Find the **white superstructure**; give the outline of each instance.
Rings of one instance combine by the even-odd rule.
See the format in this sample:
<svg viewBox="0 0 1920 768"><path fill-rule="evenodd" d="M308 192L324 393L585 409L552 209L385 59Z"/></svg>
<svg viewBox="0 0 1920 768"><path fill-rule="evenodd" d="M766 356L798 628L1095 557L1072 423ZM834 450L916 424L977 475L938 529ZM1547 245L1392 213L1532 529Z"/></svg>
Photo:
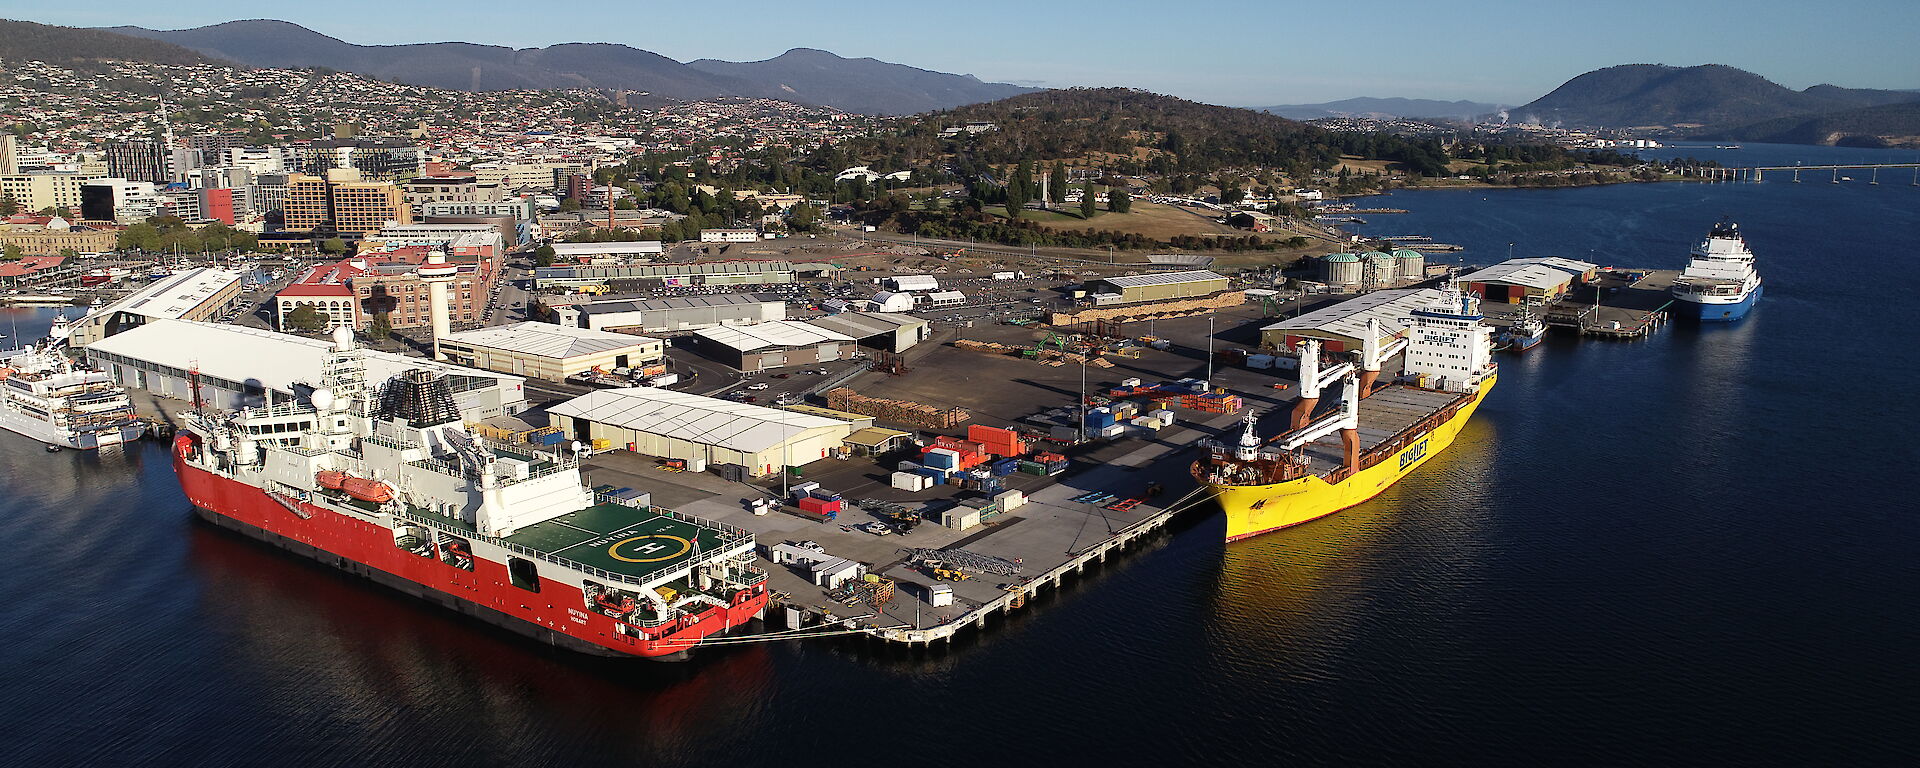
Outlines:
<svg viewBox="0 0 1920 768"><path fill-rule="evenodd" d="M1760 291L1762 281L1755 268L1753 255L1735 223L1724 221L1714 227L1708 236L1691 251L1691 259L1683 272L1676 280L1672 291L1675 299L1698 304L1714 305L1746 303Z"/></svg>
<svg viewBox="0 0 1920 768"><path fill-rule="evenodd" d="M1410 322L1404 365L1405 376L1428 376L1427 386L1433 389L1458 392L1470 391L1496 369L1492 361L1491 328L1483 323L1478 300L1473 294L1460 291L1456 284L1450 283L1430 301L1414 309Z"/></svg>
<svg viewBox="0 0 1920 768"><path fill-rule="evenodd" d="M3 354L0 364L0 427L54 446L87 449L120 444L137 439L145 428L135 417L133 405L125 390L113 384L106 373L78 368L58 347L45 345Z"/></svg>

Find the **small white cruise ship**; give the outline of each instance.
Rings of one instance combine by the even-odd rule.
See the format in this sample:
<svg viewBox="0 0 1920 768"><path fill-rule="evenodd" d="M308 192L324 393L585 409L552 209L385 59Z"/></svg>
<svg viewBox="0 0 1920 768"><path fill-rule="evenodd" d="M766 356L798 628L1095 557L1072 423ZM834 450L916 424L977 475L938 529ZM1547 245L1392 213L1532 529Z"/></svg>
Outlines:
<svg viewBox="0 0 1920 768"><path fill-rule="evenodd" d="M0 354L0 427L59 448L93 449L137 440L144 433L144 426L136 417L132 401L124 389L113 383L106 373L79 368L58 346L46 344Z"/></svg>

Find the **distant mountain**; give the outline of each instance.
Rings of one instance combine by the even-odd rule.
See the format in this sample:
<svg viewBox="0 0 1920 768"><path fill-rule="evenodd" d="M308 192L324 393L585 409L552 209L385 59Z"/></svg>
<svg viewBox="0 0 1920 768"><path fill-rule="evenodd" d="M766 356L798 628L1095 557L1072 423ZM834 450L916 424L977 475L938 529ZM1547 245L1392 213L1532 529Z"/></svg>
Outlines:
<svg viewBox="0 0 1920 768"><path fill-rule="evenodd" d="M179 65L207 63L208 59L201 54L177 45L101 30L51 26L31 22L0 19L0 60L36 60L59 63L110 59Z"/></svg>
<svg viewBox="0 0 1920 768"><path fill-rule="evenodd" d="M694 60L686 65L694 69L747 82L776 86L792 100L831 105L850 111L877 114L909 114L980 102L991 101L1037 90L1007 84L982 82L974 76L942 73L867 58L849 59L821 50L796 48L772 59L755 62L731 62L709 59Z"/></svg>
<svg viewBox="0 0 1920 768"><path fill-rule="evenodd" d="M1444 118L1466 120L1496 112L1499 105L1466 101L1444 101L1427 99L1360 97L1316 104L1301 104L1260 107L1256 109L1292 119L1305 120L1335 117L1404 118Z"/></svg>
<svg viewBox="0 0 1920 768"><path fill-rule="evenodd" d="M671 98L700 99L727 96L773 98L867 113L902 114L990 100L1030 90L1003 84L984 83L970 76L944 74L867 59L847 59L822 51L799 49L767 61L742 63L702 60L690 65L624 44L572 43L527 49L453 42L374 46L351 44L286 21L244 20L190 29L165 31L121 26L108 31L165 41L248 67L323 67L398 82L461 90L584 87L644 91Z"/></svg>
<svg viewBox="0 0 1920 768"><path fill-rule="evenodd" d="M1844 88L1823 84L1797 92L1752 73L1724 65L1676 66L1637 64L1604 68L1577 76L1536 101L1510 111L1516 119L1594 127L1690 127L1748 124L1787 116L1816 114L1876 105L1912 101L1919 97L1910 92Z"/></svg>
<svg viewBox="0 0 1920 768"><path fill-rule="evenodd" d="M1701 134L1699 138L1714 140L1876 147L1920 147L1920 101L1872 106L1812 116L1785 117L1733 128L1712 130Z"/></svg>

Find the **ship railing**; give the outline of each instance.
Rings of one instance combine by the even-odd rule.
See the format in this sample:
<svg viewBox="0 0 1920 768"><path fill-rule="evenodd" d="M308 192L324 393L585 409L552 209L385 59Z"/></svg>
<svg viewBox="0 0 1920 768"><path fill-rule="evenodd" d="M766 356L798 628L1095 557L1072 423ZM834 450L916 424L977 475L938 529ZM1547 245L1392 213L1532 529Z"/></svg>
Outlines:
<svg viewBox="0 0 1920 768"><path fill-rule="evenodd" d="M450 522L419 514L403 509L389 511L392 516L455 534L464 538L477 539L513 552L583 573L611 582L617 582L643 588L649 583L649 579L608 571L554 554L454 526Z"/></svg>
<svg viewBox="0 0 1920 768"><path fill-rule="evenodd" d="M395 450L410 450L422 447L410 441L403 441L376 434L370 434L361 438L363 442L375 444Z"/></svg>
<svg viewBox="0 0 1920 768"><path fill-rule="evenodd" d="M750 538L752 533L744 529L734 525L689 514L662 507L650 507L651 511L664 516L722 532L729 538L739 539Z"/></svg>

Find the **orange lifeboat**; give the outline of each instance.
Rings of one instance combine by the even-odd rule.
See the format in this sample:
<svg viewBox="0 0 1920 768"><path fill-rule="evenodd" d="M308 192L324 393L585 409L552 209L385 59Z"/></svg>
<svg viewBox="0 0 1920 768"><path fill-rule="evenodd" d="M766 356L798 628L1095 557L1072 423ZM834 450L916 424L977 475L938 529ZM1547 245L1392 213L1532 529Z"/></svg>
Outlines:
<svg viewBox="0 0 1920 768"><path fill-rule="evenodd" d="M346 473L335 470L326 470L316 473L316 482L323 488L330 490L342 490L349 477Z"/></svg>
<svg viewBox="0 0 1920 768"><path fill-rule="evenodd" d="M346 477L340 489L354 498L374 503L385 503L394 499L394 493L388 485L371 479L354 477Z"/></svg>

